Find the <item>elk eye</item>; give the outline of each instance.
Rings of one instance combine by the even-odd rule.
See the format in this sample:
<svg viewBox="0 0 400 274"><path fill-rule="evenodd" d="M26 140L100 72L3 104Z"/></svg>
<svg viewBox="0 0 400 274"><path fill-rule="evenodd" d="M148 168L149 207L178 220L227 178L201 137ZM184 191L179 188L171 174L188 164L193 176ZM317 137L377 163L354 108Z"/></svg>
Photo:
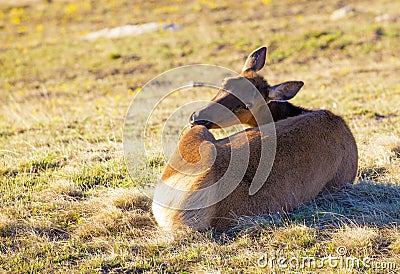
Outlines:
<svg viewBox="0 0 400 274"><path fill-rule="evenodd" d="M244 107L244 109L249 110L252 106L252 104L250 103L246 103Z"/></svg>

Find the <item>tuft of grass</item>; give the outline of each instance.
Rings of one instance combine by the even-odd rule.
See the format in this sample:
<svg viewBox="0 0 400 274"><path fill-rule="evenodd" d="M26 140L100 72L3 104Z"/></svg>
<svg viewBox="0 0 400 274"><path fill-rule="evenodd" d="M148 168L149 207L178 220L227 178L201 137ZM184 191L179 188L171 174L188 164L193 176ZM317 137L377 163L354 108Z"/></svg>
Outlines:
<svg viewBox="0 0 400 274"><path fill-rule="evenodd" d="M346 228L338 232L334 235L334 247L338 248L339 246L346 247L346 251L350 254L354 256L365 257L374 255L379 249L382 243L382 238L379 233L374 229L362 227L346 227Z"/></svg>
<svg viewBox="0 0 400 274"><path fill-rule="evenodd" d="M275 233L274 232L274 237L273 241L276 246L281 246L281 248L292 250L298 250L309 247L314 245L316 238L315 240L316 235L315 230L309 227L296 225L298 226L284 227L283 229L279 230Z"/></svg>
<svg viewBox="0 0 400 274"><path fill-rule="evenodd" d="M81 169L77 174L73 175L71 179L75 185L79 186L83 191L89 191L94 188L99 187L107 187L126 186L131 184L128 180L127 170L118 162L106 163L99 162L90 167L86 166Z"/></svg>
<svg viewBox="0 0 400 274"><path fill-rule="evenodd" d="M113 60L122 58L122 55L119 53L115 52L110 54L110 58L113 59Z"/></svg>
<svg viewBox="0 0 400 274"><path fill-rule="evenodd" d="M45 171L54 169L59 168L62 164L62 162L58 160L54 154L51 153L40 159L37 159L21 164L20 169L19 167L20 172L31 173L40 173Z"/></svg>

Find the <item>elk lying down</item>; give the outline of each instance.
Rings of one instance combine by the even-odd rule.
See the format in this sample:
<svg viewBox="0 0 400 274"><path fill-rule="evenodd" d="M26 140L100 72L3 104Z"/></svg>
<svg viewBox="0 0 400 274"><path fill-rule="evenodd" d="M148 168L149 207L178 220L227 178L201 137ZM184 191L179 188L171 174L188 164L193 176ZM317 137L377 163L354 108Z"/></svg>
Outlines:
<svg viewBox="0 0 400 274"><path fill-rule="evenodd" d="M343 119L326 110L308 110L294 106L290 103L270 101L272 99L286 100L292 98L302 86L302 82L288 82L272 87L260 76L256 73L265 63L266 48L260 48L249 56L241 74L256 86L263 99L267 102L275 122L276 142L276 152L272 167L268 176L254 195L249 195L249 190L258 169L268 168L265 162L260 161L262 143L272 137L271 122L255 122L254 113L263 109L257 109L259 102L253 100L258 96L245 96L244 103L236 102L232 93L221 90L209 105L192 115L191 121L194 126L181 138L177 150L170 160L162 175L161 182L156 188L153 201L153 213L159 225L165 228L188 226L197 229L213 228L219 231L227 230L234 222L234 216L246 216L267 214L285 210L290 210L309 202L324 190L332 191L354 181L357 170L357 149L354 137ZM242 123L247 123L256 127L247 129L224 139L216 140L207 128L230 126L233 121L214 111L217 103L231 109ZM248 147L249 151L248 164L240 181L231 191L226 191L229 187L229 181L215 188L211 188L227 174L232 157L246 153ZM221 193L229 193L220 198ZM242 89L243 94L250 91Z"/></svg>

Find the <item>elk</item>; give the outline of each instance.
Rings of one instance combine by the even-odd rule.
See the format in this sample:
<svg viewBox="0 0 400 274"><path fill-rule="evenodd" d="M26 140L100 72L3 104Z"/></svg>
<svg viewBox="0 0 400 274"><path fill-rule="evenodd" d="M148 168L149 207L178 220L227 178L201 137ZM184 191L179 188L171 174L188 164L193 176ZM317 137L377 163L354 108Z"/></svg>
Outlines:
<svg viewBox="0 0 400 274"><path fill-rule="evenodd" d="M264 66L267 48L263 47L254 51L248 56L241 73L241 78L251 82L257 88L235 90L231 89L232 82L237 82L239 78L229 78L224 81L223 86L209 104L192 114L190 118L191 128L184 134L163 173L159 184L155 189L152 208L156 221L161 227L169 229L185 226L200 230L210 228L220 231L228 230L235 222L235 216L244 216L261 215L292 210L301 205L306 204L323 191L334 191L355 180L358 161L357 147L353 135L343 119L327 110L310 110L295 106L287 102L299 91L303 83L296 80L272 86L257 72ZM208 129L230 126L236 123L248 124L252 127L217 141ZM230 169L232 161L248 153L248 162L238 183L233 187L229 184L236 180L235 170ZM273 139L275 131L276 151L274 159L261 158L261 147ZM256 179L258 170L270 170L268 176L262 179L256 191L251 191L252 185ZM229 109L234 115L228 115L217 110L219 105ZM267 110L261 106L267 104L273 118L265 118ZM269 168L267 161L273 163ZM222 183L215 187L222 179ZM228 193L220 197L221 193Z"/></svg>

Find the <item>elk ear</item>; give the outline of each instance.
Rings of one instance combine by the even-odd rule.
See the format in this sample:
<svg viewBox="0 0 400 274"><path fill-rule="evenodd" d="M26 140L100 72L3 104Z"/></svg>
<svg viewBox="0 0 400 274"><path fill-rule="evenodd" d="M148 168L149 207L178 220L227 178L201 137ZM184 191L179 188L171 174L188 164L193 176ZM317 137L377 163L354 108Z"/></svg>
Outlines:
<svg viewBox="0 0 400 274"><path fill-rule="evenodd" d="M294 97L302 87L305 84L301 81L288 81L290 82L286 82L270 87L269 89L269 93L268 97L272 100L288 100Z"/></svg>
<svg viewBox="0 0 400 274"><path fill-rule="evenodd" d="M249 70L253 70L255 72L256 72L262 69L266 61L267 47L263 46L255 50L248 56L246 61L242 69L242 73Z"/></svg>

